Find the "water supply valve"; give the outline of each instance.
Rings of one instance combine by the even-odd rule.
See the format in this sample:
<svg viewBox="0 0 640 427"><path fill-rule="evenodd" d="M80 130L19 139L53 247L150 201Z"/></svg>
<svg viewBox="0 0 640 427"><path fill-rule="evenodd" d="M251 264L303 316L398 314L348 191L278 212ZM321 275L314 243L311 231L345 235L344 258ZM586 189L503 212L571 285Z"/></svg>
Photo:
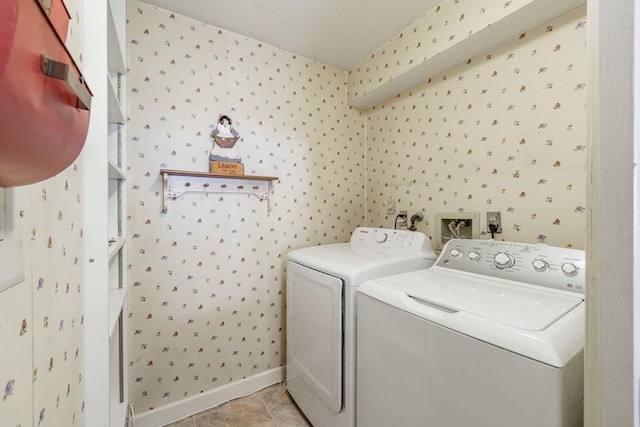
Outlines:
<svg viewBox="0 0 640 427"><path fill-rule="evenodd" d="M417 229L416 225L414 225L418 222L420 222L424 219L424 215L422 212L418 212L413 215L412 216L410 220L411 223L408 229L412 231L416 231Z"/></svg>

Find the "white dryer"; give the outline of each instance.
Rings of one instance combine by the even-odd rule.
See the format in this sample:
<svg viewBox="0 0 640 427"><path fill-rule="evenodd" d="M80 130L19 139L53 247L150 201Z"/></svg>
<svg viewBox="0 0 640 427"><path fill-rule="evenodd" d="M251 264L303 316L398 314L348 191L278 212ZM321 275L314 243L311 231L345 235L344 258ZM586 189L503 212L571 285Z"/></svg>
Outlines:
<svg viewBox="0 0 640 427"><path fill-rule="evenodd" d="M355 299L357 287L364 281L398 273L427 268L433 264L437 257L428 238L421 232L360 227L353 232L350 242L346 243L322 245L295 250L288 254L286 291L287 351L286 386L293 399L314 427L355 427L355 369L356 347L355 326L356 312Z"/></svg>
<svg viewBox="0 0 640 427"><path fill-rule="evenodd" d="M358 312L357 317L357 418L359 426L517 427L582 427L583 413L583 364L585 316L585 256L583 251L539 245L475 240L448 241L435 265L428 269L369 281L359 287L357 295Z"/></svg>

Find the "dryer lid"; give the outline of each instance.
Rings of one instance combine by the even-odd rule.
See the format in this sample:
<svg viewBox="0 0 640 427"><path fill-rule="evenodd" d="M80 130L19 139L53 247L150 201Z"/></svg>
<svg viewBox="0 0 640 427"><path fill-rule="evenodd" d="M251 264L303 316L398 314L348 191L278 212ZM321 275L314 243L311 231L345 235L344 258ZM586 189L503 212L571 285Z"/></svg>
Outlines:
<svg viewBox="0 0 640 427"><path fill-rule="evenodd" d="M582 303L583 299L578 296L550 292L541 288L535 288L524 285L516 285L500 280L488 280L472 276L432 270L423 270L378 280L381 285L389 285L413 298L444 307L457 312L465 312L518 328L533 331L542 331Z"/></svg>
<svg viewBox="0 0 640 427"><path fill-rule="evenodd" d="M325 273L343 279L346 286L358 286L364 281L388 275L397 274L402 272L429 268L435 261L426 259L418 254L395 251L387 251L369 248L357 248L348 243L340 244L323 245L305 248L293 251L288 254L288 260Z"/></svg>

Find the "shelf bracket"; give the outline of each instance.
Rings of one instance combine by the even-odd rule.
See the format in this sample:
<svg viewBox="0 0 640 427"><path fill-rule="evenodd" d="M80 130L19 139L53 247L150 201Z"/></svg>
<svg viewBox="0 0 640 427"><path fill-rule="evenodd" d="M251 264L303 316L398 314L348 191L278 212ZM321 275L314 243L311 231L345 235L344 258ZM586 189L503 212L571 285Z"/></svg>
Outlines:
<svg viewBox="0 0 640 427"><path fill-rule="evenodd" d="M189 192L196 192L214 194L225 194L230 193L252 195L261 200L266 200L268 212L271 210L270 201L270 197L274 180L279 179L276 177L265 177L248 175L228 176L207 173L179 171L161 170L163 186L163 205L162 212L166 213L168 209L168 200L174 200L183 194Z"/></svg>

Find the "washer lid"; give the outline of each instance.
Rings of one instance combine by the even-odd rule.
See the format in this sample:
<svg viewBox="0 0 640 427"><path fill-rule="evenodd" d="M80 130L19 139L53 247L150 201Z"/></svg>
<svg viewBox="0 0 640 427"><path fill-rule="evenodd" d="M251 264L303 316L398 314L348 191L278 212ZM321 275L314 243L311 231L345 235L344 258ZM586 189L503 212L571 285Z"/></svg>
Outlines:
<svg viewBox="0 0 640 427"><path fill-rule="evenodd" d="M518 328L533 331L541 331L545 329L583 302L579 296L556 293L524 285L518 285L496 279L488 280L472 276L440 271L432 269L412 272L378 280L379 284L401 291L413 298L447 308L456 312L465 312Z"/></svg>

